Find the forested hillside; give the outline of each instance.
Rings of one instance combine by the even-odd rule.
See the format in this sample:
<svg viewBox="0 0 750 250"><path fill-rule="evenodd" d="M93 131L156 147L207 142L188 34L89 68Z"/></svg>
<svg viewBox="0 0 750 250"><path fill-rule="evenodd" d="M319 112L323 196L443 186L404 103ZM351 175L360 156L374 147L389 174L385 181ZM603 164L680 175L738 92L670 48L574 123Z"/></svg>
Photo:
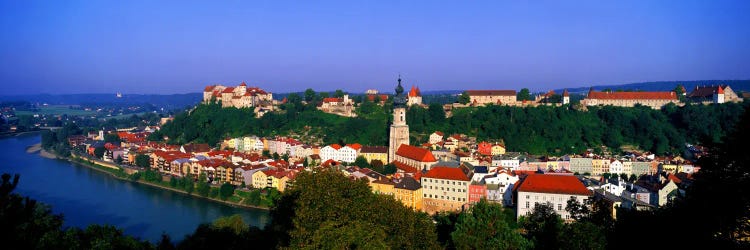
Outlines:
<svg viewBox="0 0 750 250"><path fill-rule="evenodd" d="M452 118L445 118L442 106L434 104L426 108L414 106L407 110L407 119L412 137L412 145L425 142L429 134L437 130L450 134L461 133L476 137L480 140L503 140L508 150L542 154L559 155L569 153L578 153L587 148L597 148L602 145L617 151L622 145L628 145L660 154L683 151L685 143L718 142L734 125L747 104L727 104L718 105L688 105L681 107L671 105L657 111L646 107L625 108L619 107L589 107L588 111L577 110L568 106L524 108L503 106L492 106L454 110ZM157 139L164 135L173 143L201 142L214 145L224 138L248 135L266 136L295 134L319 139L324 143L360 143L366 145L387 145L390 103L384 107L368 102L359 105L357 118L348 118L320 112L312 105L303 105L297 96L292 96L289 103L285 104L280 112L269 113L258 120L250 109L221 108L218 104L199 105L190 113L177 114L174 121L165 125L160 132L150 138Z"/></svg>

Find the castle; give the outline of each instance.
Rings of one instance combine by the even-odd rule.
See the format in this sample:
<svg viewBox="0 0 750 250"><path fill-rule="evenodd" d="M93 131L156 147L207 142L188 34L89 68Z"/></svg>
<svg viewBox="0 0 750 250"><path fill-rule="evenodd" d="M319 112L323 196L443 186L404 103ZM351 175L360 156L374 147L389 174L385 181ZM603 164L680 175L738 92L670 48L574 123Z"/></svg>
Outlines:
<svg viewBox="0 0 750 250"><path fill-rule="evenodd" d="M221 103L222 107L249 108L255 108L254 112L260 116L268 111L273 110L273 97L271 93L257 87L248 87L244 81L241 84L235 87L228 87L221 85L210 85L205 88L203 94L203 103L209 103L215 101Z"/></svg>

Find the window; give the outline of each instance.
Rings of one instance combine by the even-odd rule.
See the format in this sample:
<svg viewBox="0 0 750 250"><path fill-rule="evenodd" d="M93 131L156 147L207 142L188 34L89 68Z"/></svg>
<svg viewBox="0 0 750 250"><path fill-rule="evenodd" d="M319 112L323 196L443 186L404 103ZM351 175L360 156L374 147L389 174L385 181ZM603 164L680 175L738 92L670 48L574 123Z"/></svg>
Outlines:
<svg viewBox="0 0 750 250"><path fill-rule="evenodd" d="M529 201L526 201L525 207L528 208L530 208L530 204Z"/></svg>
<svg viewBox="0 0 750 250"><path fill-rule="evenodd" d="M557 205L557 210L560 211L562 210L562 204L557 204L558 206Z"/></svg>

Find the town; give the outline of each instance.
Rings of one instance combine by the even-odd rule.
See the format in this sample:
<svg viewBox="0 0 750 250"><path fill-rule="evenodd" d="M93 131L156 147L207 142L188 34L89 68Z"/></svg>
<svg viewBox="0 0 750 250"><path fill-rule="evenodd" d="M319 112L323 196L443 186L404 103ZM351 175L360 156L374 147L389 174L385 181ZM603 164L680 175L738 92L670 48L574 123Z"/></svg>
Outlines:
<svg viewBox="0 0 750 250"><path fill-rule="evenodd" d="M447 135L440 131L433 131L426 143L415 145L410 144L406 107L421 104L420 90L414 87L406 94L399 78L394 97L368 90L369 101L383 102L390 97L394 103L389 135L389 145L333 144L326 145L310 144L287 136L261 137L251 135L221 139L219 145L199 144L170 145L146 140L158 127L108 129L81 135L73 135L67 139L70 146L102 161L159 172L164 179L189 177L198 182L207 182L216 186L227 183L239 189L272 190L283 192L293 185L299 172L325 168L337 170L352 180L366 180L374 193L391 196L413 210L433 214L449 211L463 211L482 199L515 209L517 218L528 215L537 204L549 203L562 218L569 221L571 217L565 208L569 198L574 197L581 202L589 200L605 201L613 209L653 210L684 194L693 180L692 175L701 169L692 162L706 153L702 146L686 145L684 150L691 155L690 160L679 156L659 156L652 153L634 151L621 154L595 153L593 149L583 149L581 153L554 156L512 152L513 145L505 145L503 141L480 141L464 134ZM205 89L203 103L221 102L223 107L254 108L259 115L276 110L274 106L287 101L273 101L271 93L243 83L236 87L210 86ZM592 90L581 102L587 105L618 105L629 107L639 104L654 108L680 100L674 92L596 92ZM533 102L515 101L516 91L467 91L470 105L543 105L545 97L551 97L554 93L537 97ZM692 93L681 93L689 100L704 104L742 101L728 86L696 88ZM342 98L324 98L318 110L349 116L355 103L345 94ZM565 90L557 105L570 105L569 95ZM116 137L117 141L105 142L107 136ZM170 122L172 118L162 118L160 125ZM459 102L450 108L462 108Z"/></svg>

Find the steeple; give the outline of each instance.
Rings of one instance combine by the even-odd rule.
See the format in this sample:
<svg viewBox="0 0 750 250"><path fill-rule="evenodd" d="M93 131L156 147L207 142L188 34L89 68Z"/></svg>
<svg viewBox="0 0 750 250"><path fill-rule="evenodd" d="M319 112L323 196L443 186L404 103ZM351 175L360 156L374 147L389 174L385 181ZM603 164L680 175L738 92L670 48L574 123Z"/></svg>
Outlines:
<svg viewBox="0 0 750 250"><path fill-rule="evenodd" d="M401 83L401 79L400 75L399 75L397 88L396 86L395 90L396 94L394 97L394 108L401 107L405 107L407 102L407 100L405 96L404 95L404 89Z"/></svg>
<svg viewBox="0 0 750 250"><path fill-rule="evenodd" d="M401 94L402 92L403 94L404 89L401 84L401 80L402 81L400 76L399 74L398 81L397 79L398 83L398 84L395 90L397 96Z"/></svg>

